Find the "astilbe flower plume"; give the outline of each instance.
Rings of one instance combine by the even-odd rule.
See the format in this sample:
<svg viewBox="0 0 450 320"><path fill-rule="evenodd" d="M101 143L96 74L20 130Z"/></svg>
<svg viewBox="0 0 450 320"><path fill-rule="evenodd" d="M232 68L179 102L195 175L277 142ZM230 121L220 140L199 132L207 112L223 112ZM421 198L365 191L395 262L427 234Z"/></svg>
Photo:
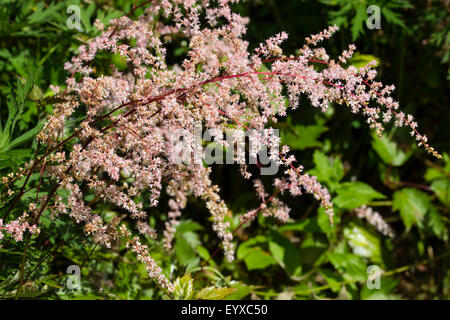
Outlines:
<svg viewBox="0 0 450 320"><path fill-rule="evenodd" d="M362 68L343 66L353 54L356 46L352 45L335 61L331 59L324 48L315 48L339 29L334 26L307 38L298 56L285 56L281 48L288 35L283 32L268 39L253 52L249 52L249 43L243 39L248 20L231 11L230 5L238 0L220 0L214 5L207 0L164 0L151 2L143 15L134 20L126 16L111 21L108 27L96 22L101 34L79 47L78 52L64 67L69 73L64 91L57 91L61 102L54 105L54 111L37 137L38 142L48 151L30 163L16 177L12 174L1 181L8 186L16 179L43 168L55 186L48 196L39 200L32 214L38 218L46 208L52 210L54 219L61 215L69 215L75 222L84 224L85 232L107 247L114 241L123 240L146 266L150 276L170 292L174 287L151 257L147 247L137 234L156 237L156 232L148 224L147 207L158 207L161 193L165 192L170 197L168 217L164 239L165 249L170 250L176 226L190 195L203 200L213 219L213 228L222 242L226 257L231 261L234 257L233 234L225 217L231 213L219 194L220 190L210 179L211 168L194 162L174 163L170 160L174 152L170 134L179 129L185 130L184 144L193 151L199 151L194 135L195 124L201 122L207 130L221 132L232 125L237 129L257 129L260 134L253 138L256 144L269 146L271 159L284 168L284 175L273 180L276 193L269 198L260 180L254 180L255 189L263 205L243 216L244 223L252 220L260 212L286 222L290 210L276 195L287 192L293 196L309 193L319 200L332 221L333 207L329 193L314 177L304 173L286 146L278 154L274 148L279 142L271 133L269 124L286 115L288 110L298 108L302 94L320 111L325 112L331 103L345 105L352 112L364 115L369 125L380 133L384 130L382 124L393 120L396 126L408 126L420 145L436 156L440 155L428 145L426 136L419 134L413 118L397 110L399 105L390 95L394 88L375 81L375 61ZM104 221L85 199L86 188L94 192L97 200L107 202L126 211L136 224L126 227L121 216L111 222ZM181 65L167 65L165 43L175 37L189 39L189 50ZM106 52L126 58L127 72L120 72L112 66L108 72L99 72L96 67L96 55ZM19 241L19 233L26 230L37 232L35 226L19 220L5 224L0 220L0 231L5 229ZM234 155L244 178L251 179L241 153ZM72 133L68 135L75 116L81 109L86 115ZM68 152L62 148L68 141L75 142ZM58 189L66 189L68 196L56 195ZM227 144L219 134L215 142ZM256 156L257 148L250 151L250 156ZM261 71L261 64L266 64L267 71ZM21 198L23 189L15 196Z"/></svg>
<svg viewBox="0 0 450 320"><path fill-rule="evenodd" d="M395 234L395 233L390 226L383 218L380 214L379 212L375 211L370 207L363 205L363 206L356 209L355 210L356 216L361 219L365 219L366 220L372 225L382 234L391 238L394 238Z"/></svg>

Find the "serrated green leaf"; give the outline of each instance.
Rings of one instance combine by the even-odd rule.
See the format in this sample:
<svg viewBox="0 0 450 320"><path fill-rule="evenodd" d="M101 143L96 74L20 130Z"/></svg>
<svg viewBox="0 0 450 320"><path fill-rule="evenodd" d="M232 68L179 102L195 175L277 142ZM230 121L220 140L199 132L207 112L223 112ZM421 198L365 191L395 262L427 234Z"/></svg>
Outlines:
<svg viewBox="0 0 450 320"><path fill-rule="evenodd" d="M185 234L176 237L175 244L175 248L174 248L176 256L178 260L181 265L192 265L197 263L198 259L196 255L195 246L194 248L186 237L185 239Z"/></svg>
<svg viewBox="0 0 450 320"><path fill-rule="evenodd" d="M381 8L381 11L383 15L386 19L389 22L393 24L398 25L402 27L406 27L404 23L399 17L400 16L399 14L392 11L387 7L386 6Z"/></svg>
<svg viewBox="0 0 450 320"><path fill-rule="evenodd" d="M237 254L237 258L244 261L246 265L248 270L263 269L271 265L277 264L277 261L272 257L270 253L263 250L259 245L267 243L268 239L263 236L259 236L243 243L238 247Z"/></svg>
<svg viewBox="0 0 450 320"><path fill-rule="evenodd" d="M19 166L24 162L29 159L33 157L33 153L31 149L13 149L15 150L10 150L6 152L0 152L0 169L6 168L8 167L15 168Z"/></svg>
<svg viewBox="0 0 450 320"><path fill-rule="evenodd" d="M391 141L384 135L380 137L373 133L372 146L377 153L384 162L393 166L400 166L404 164L408 160L412 153L411 152L407 153L403 152L397 145L395 142Z"/></svg>
<svg viewBox="0 0 450 320"><path fill-rule="evenodd" d="M345 253L329 253L329 260L339 273L343 275L345 279L350 280L364 281L367 277L366 265L361 257L353 254Z"/></svg>
<svg viewBox="0 0 450 320"><path fill-rule="evenodd" d="M193 279L192 279L190 274L187 274L180 278L177 278L174 283L174 288L173 295L174 299L179 300L192 300L195 296L194 284Z"/></svg>
<svg viewBox="0 0 450 320"><path fill-rule="evenodd" d="M365 3L360 3L356 9L356 13L355 15L351 21L352 27L351 25L352 38L354 42L358 37L360 33L364 33L363 26L364 28L364 23L367 19L367 16L366 7Z"/></svg>
<svg viewBox="0 0 450 320"><path fill-rule="evenodd" d="M406 228L408 230L414 225L422 226L420 225L426 213L430 206L430 201L428 195L423 192L413 188L404 188L404 189L396 191L393 196L393 203L392 207L394 211L396 210L400 211L400 214L402 218Z"/></svg>
<svg viewBox="0 0 450 320"><path fill-rule="evenodd" d="M309 170L308 173L317 177L318 180L327 184L331 192L338 186L338 182L343 178L344 172L342 163L339 158L332 159L327 156L323 153L317 150L316 149L313 155L313 159L315 166L314 170Z"/></svg>
<svg viewBox="0 0 450 320"><path fill-rule="evenodd" d="M261 248L255 247L245 256L244 261L249 271L254 270L267 268L268 266L277 264L276 260L267 252L263 251Z"/></svg>
<svg viewBox="0 0 450 320"><path fill-rule="evenodd" d="M378 192L368 185L362 182L347 182L340 184L336 191L338 196L333 200L336 205L343 209L354 209L366 204L375 199L382 199L386 198L384 195Z"/></svg>
<svg viewBox="0 0 450 320"><path fill-rule="evenodd" d="M268 240L267 237L261 235L256 237L255 237L248 240L240 244L237 250L237 258L243 260L247 254L253 250L253 247L261 245L267 243Z"/></svg>
<svg viewBox="0 0 450 320"><path fill-rule="evenodd" d="M307 126L297 125L293 126L291 124L286 132L283 131L282 140L284 144L288 145L291 149L296 150L303 150L309 148L322 146L321 142L317 140L322 133L326 132L329 129L321 125L313 125Z"/></svg>

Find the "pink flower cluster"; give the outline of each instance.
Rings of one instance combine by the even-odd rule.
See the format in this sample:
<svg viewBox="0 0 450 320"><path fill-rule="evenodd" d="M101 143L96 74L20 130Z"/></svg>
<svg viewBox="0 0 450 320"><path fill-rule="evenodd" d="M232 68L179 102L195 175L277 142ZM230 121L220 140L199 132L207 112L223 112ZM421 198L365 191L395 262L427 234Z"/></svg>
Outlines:
<svg viewBox="0 0 450 320"><path fill-rule="evenodd" d="M249 52L249 44L244 38L248 20L231 11L230 4L239 0L220 0L216 6L208 0L164 0L157 3L150 2L144 14L135 21L126 16L111 21L109 27L98 24L101 34L79 47L78 54L64 65L70 75L66 81L67 89L58 91L62 102L54 105L54 112L36 139L50 151L27 168L31 172L47 160L46 172L69 196L56 196L52 208L55 217L66 213L78 223L84 223L86 233L109 248L114 240L125 239L140 261L145 263L150 276L169 291L174 288L136 235L156 238L156 232L148 224L148 209L158 206L161 193L170 196L168 218L164 235L165 249L170 250L178 220L190 197L200 198L211 213L214 230L222 241L226 257L231 261L234 257L233 235L228 218L232 214L220 196L219 189L210 179L210 168L191 162L175 164L170 161L174 151L169 135L176 130L183 129L188 133L182 138L187 148L198 148L195 139L195 124L200 121L208 130L221 133L229 127L259 130L264 133L255 138L256 144L269 146L271 160L285 167L284 176L274 179L275 195L268 197L260 180L254 180L257 195L263 202L260 208L247 213L243 218L252 221L260 211L283 222L288 219L290 210L276 195L287 191L294 197L308 192L318 199L332 221L333 211L330 194L314 177L303 173L303 166L294 164L296 160L287 147L278 152L279 139L271 134L270 122L286 115L288 110L298 108L301 96L306 96L313 106L325 112L331 103L347 106L351 112L364 114L370 126L381 133L384 124L395 118L395 126L410 126L412 134L426 150L437 156L437 152L427 144L427 138L419 134L412 116L397 111L398 103L390 96L394 86L384 86L378 82L368 83L377 76L372 63L360 69L341 65L349 60L356 48L352 45L336 61L331 59L324 48L313 48L320 42L331 37L338 28L334 26L307 39L298 56L285 56L281 47L288 35L283 32L269 39L253 52ZM127 229L119 217L111 222L104 221L93 206L98 200L109 203L134 221L135 233ZM187 39L189 47L186 58L180 64L168 65L166 58L166 44L179 38ZM114 67L104 74L95 67L98 52L120 55L127 63L127 71L120 72ZM34 232L36 227L12 221L2 228L20 240L19 233L27 229ZM76 111L85 110L85 117L72 134L68 136ZM243 154L238 154L243 178L251 179ZM76 142L67 154L61 149L69 141ZM215 142L227 146L219 133ZM87 194L96 196L88 204L85 198ZM159 19L161 14L170 19ZM234 142L238 144L240 140L237 136Z"/></svg>
<svg viewBox="0 0 450 320"><path fill-rule="evenodd" d="M394 238L395 234L391 227L390 226L382 217L379 213L380 212L375 211L370 207L365 206L355 209L356 214L358 218L367 220L370 224L374 226L380 233L391 238Z"/></svg>
<svg viewBox="0 0 450 320"><path fill-rule="evenodd" d="M5 233L13 237L15 241L19 242L23 240L23 236L26 231L36 235L39 234L40 230L36 225L30 225L26 220L28 216L27 214L23 214L22 216L15 220L13 220L5 224L1 218L0 221L0 240L4 239L3 238Z"/></svg>

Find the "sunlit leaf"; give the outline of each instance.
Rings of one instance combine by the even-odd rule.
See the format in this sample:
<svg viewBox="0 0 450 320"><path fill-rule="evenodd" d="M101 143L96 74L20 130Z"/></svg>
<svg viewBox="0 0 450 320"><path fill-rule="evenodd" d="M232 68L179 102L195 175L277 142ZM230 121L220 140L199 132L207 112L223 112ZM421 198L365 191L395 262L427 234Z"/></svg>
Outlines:
<svg viewBox="0 0 450 320"><path fill-rule="evenodd" d="M386 198L384 195L378 192L368 185L362 182L346 182L341 184L340 184L336 191L338 195L334 200L334 203L341 208L346 209L354 209L366 204L375 199L382 199Z"/></svg>
<svg viewBox="0 0 450 320"><path fill-rule="evenodd" d="M393 203L392 208L399 211L407 230L408 230L414 225L420 225L430 205L430 201L428 195L423 192L413 188L405 188L395 192L393 196Z"/></svg>

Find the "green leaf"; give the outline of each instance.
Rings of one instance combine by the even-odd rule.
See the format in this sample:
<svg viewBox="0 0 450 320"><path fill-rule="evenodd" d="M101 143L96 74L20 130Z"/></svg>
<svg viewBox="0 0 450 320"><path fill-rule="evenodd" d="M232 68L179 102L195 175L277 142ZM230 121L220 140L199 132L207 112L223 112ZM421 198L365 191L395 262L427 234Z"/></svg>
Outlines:
<svg viewBox="0 0 450 320"><path fill-rule="evenodd" d="M393 24L398 25L402 27L406 27L404 23L399 17L400 16L399 14L392 11L385 6L381 8L381 11L383 15L386 19L389 22Z"/></svg>
<svg viewBox="0 0 450 320"><path fill-rule="evenodd" d="M364 3L360 3L356 9L356 13L352 20L351 21L352 27L351 25L352 38L354 42L358 37L360 33L364 33L363 29L364 23L367 19L366 4Z"/></svg>
<svg viewBox="0 0 450 320"><path fill-rule="evenodd" d="M0 148L2 148L8 144L11 138L15 121L18 111L15 99L10 95L7 101L8 113L8 117L6 121L5 125L0 135Z"/></svg>
<svg viewBox="0 0 450 320"><path fill-rule="evenodd" d="M431 181L439 179L449 179L450 175L450 157L445 152L442 156L445 163L444 167L435 166L428 168L425 174L425 178L427 181Z"/></svg>
<svg viewBox="0 0 450 320"><path fill-rule="evenodd" d="M443 222L442 216L435 206L431 206L428 216L427 226L428 224L428 226L436 236L442 240L447 241L448 239L448 231L444 221Z"/></svg>
<svg viewBox="0 0 450 320"><path fill-rule="evenodd" d="M24 105L28 95L31 91L33 88L38 77L42 70L42 67L38 67L38 68L28 74L26 81L24 80L20 80L16 83L18 83L17 90L17 97L16 99L19 112L22 113L23 111ZM24 82L25 84L22 83Z"/></svg>
<svg viewBox="0 0 450 320"><path fill-rule="evenodd" d="M315 166L314 170L309 170L308 173L317 177L320 182L325 182L329 187L331 192L338 186L338 182L342 179L344 175L344 171L342 163L339 158L332 159L327 157L325 154L317 150L316 149L313 155L313 159Z"/></svg>
<svg viewBox="0 0 450 320"><path fill-rule="evenodd" d="M384 195L378 192L368 185L362 182L346 182L341 184L340 184L337 190L336 189L338 196L334 199L334 203L338 206L343 209L354 209L368 203L374 199L382 199L386 198Z"/></svg>
<svg viewBox="0 0 450 320"><path fill-rule="evenodd" d="M180 278L177 278L174 283L174 288L173 295L174 299L179 300L191 300L193 299L195 294L194 287L194 283L192 279L190 274L187 274Z"/></svg>
<svg viewBox="0 0 450 320"><path fill-rule="evenodd" d="M427 211L430 206L430 201L428 195L423 192L413 188L405 188L395 192L393 196L393 203L392 207L394 211L399 210L404 223L407 230L408 230L414 225L422 226L420 225Z"/></svg>
<svg viewBox="0 0 450 320"><path fill-rule="evenodd" d="M260 245L267 243L268 239L264 236L258 236L243 243L238 247L237 254L237 258L244 261L246 265L248 270L263 269L271 265L277 264L277 261L267 252L262 249Z"/></svg>
<svg viewBox="0 0 450 320"><path fill-rule="evenodd" d="M396 143L391 141L384 135L380 137L373 133L372 146L377 153L384 162L393 166L400 166L404 164L412 154L412 152L406 153L399 149Z"/></svg>
<svg viewBox="0 0 450 320"><path fill-rule="evenodd" d="M298 276L301 272L301 260L300 256L299 251L293 243L288 239L277 232L272 231L270 235L269 242L269 249L275 259L286 271L290 276Z"/></svg>
<svg viewBox="0 0 450 320"><path fill-rule="evenodd" d="M321 125L312 125L308 126L296 125L294 126L289 124L289 130L282 135L282 139L283 143L287 145L291 148L295 150L303 150L307 148L317 147L321 147L322 143L317 140L322 133L326 132L329 129Z"/></svg>
<svg viewBox="0 0 450 320"><path fill-rule="evenodd" d="M232 289L233 288L237 290L223 299L226 300L240 300L244 298L250 294L255 288L254 286L250 286L240 282L235 282L231 284Z"/></svg>
<svg viewBox="0 0 450 320"><path fill-rule="evenodd" d="M175 243L174 250L177 258L180 264L188 266L188 269L196 265L199 261L197 254L197 247L199 247L201 243L198 234L194 232L203 229L202 226L197 223L190 220L186 220L184 221L180 221L176 228L175 239Z"/></svg>
<svg viewBox="0 0 450 320"><path fill-rule="evenodd" d="M197 295L197 299L208 300L222 300L224 299L232 294L238 290L235 288L226 288L206 287L208 288L203 288Z"/></svg>
<svg viewBox="0 0 450 320"><path fill-rule="evenodd" d="M259 247L253 247L244 258L244 261L249 271L254 270L267 268L268 266L277 264L277 262L269 253L264 251Z"/></svg>
<svg viewBox="0 0 450 320"><path fill-rule="evenodd" d="M433 168L428 168L426 172L424 177L426 181L430 181L441 178L445 178L445 174L441 171L436 168L432 167Z"/></svg>
<svg viewBox="0 0 450 320"><path fill-rule="evenodd" d="M16 124L20 116L22 115L26 100L28 95L32 89L37 78L42 69L38 67L35 71L30 73L27 79L19 78L17 82L16 97L10 91L7 103L8 111L8 117L5 126L0 134L0 151L6 151L13 148L22 143L32 138L40 128L42 124L39 124L33 129L11 142Z"/></svg>
<svg viewBox="0 0 450 320"><path fill-rule="evenodd" d="M370 62L374 60L376 60L378 64L380 63L380 59L373 55L365 54L361 54L358 52L356 52L350 59L348 62L351 66L352 65L357 68L364 67Z"/></svg>
<svg viewBox="0 0 450 320"><path fill-rule="evenodd" d="M357 255L346 253L329 253L329 260L339 273L343 275L345 279L350 280L362 281L366 280L367 276L366 265L363 259Z"/></svg>
<svg viewBox="0 0 450 320"><path fill-rule="evenodd" d="M93 28L90 21L91 19L91 17L95 9L95 4L93 3L91 3L88 7L81 10L81 20L85 28L86 33L87 32L91 32L92 28Z"/></svg>
<svg viewBox="0 0 450 320"><path fill-rule="evenodd" d="M440 179L432 182L430 187L436 194L438 198L446 207L450 207L450 195L449 197L450 189L450 179Z"/></svg>
<svg viewBox="0 0 450 320"><path fill-rule="evenodd" d="M127 69L127 64L126 57L123 56L119 54L114 54L111 59L114 65L119 71L123 71Z"/></svg>
<svg viewBox="0 0 450 320"><path fill-rule="evenodd" d="M6 168L8 167L15 168L19 166L24 162L29 159L33 157L33 153L31 149L13 149L15 150L10 150L6 152L0 152L0 169Z"/></svg>
<svg viewBox="0 0 450 320"><path fill-rule="evenodd" d="M4 152L13 149L22 144L34 138L36 134L40 131L43 126L43 123L39 123L36 127L28 131L12 141L7 145L4 147L0 149L0 152Z"/></svg>
<svg viewBox="0 0 450 320"><path fill-rule="evenodd" d="M45 7L45 2L39 2L36 7L36 9L33 14L31 14L28 18L28 22L31 24L41 24L46 22L49 20L51 20L54 15L59 15L58 11L64 7L64 3L54 4L50 4L46 6Z"/></svg>
<svg viewBox="0 0 450 320"><path fill-rule="evenodd" d="M255 237L248 240L240 244L237 250L237 258L243 260L247 254L253 250L253 247L261 245L266 244L268 239L265 236L262 235Z"/></svg>
<svg viewBox="0 0 450 320"><path fill-rule="evenodd" d="M200 245L200 241L197 234L193 232L189 231L181 233L178 229L175 236L175 253L180 264L185 265L192 266L198 263L198 258L196 252L196 248Z"/></svg>
<svg viewBox="0 0 450 320"><path fill-rule="evenodd" d="M39 280L39 281L49 286L49 287L56 288L65 288L60 285L60 284L53 280L53 279L58 277L58 275L48 275L40 279Z"/></svg>
<svg viewBox="0 0 450 320"><path fill-rule="evenodd" d="M352 249L353 253L359 256L364 257L370 258L373 262L378 263L382 263L381 252L381 247L380 238L376 235L367 230L353 222L351 222L345 227L343 232L346 240L349 245Z"/></svg>
<svg viewBox="0 0 450 320"><path fill-rule="evenodd" d="M176 228L177 232L183 233L189 231L198 231L203 229L203 227L199 224L191 220L182 220L184 221L180 221Z"/></svg>
<svg viewBox="0 0 450 320"><path fill-rule="evenodd" d="M210 259L210 254L208 250L203 246L200 245L196 247L196 251L197 253L203 260L208 261L210 265L214 266L216 264L213 259Z"/></svg>

